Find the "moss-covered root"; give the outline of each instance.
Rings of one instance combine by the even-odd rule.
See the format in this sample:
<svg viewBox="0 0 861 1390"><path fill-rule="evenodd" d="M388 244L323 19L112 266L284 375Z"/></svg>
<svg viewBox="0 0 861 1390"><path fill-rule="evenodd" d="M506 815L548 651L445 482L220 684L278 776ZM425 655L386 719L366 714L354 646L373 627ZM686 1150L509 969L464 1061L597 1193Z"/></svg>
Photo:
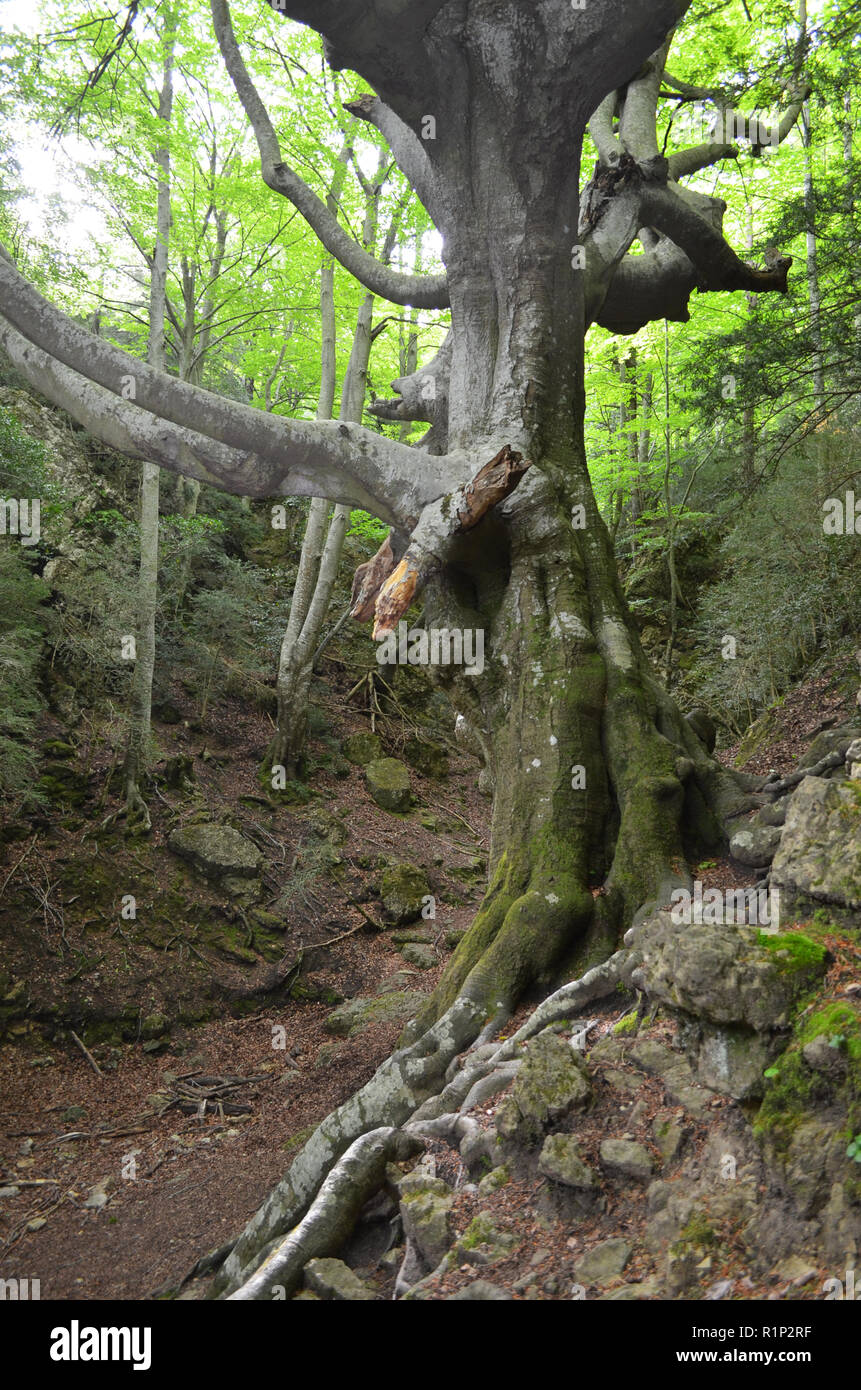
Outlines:
<svg viewBox="0 0 861 1390"><path fill-rule="evenodd" d="M570 873L538 871L528 876L520 856L508 851L501 858L484 901L470 929L457 948L433 996L404 1037L415 1037L432 1024L460 997L472 1000L489 1020L504 1018L529 986L550 981L555 965L574 940L585 934L593 915L593 895Z"/></svg>
<svg viewBox="0 0 861 1390"><path fill-rule="evenodd" d="M286 1297L298 1286L304 1266L310 1259L335 1253L350 1233L362 1207L382 1183L387 1162L395 1158L406 1159L423 1147L418 1139L411 1140L395 1127L380 1127L356 1139L332 1169L303 1220L272 1250L247 1281L229 1296L229 1301L252 1301L270 1297L276 1286L282 1288Z"/></svg>
<svg viewBox="0 0 861 1390"><path fill-rule="evenodd" d="M442 1087L448 1063L476 1038L483 1020L482 1011L469 1000L459 998L443 1017L414 1044L395 1053L382 1064L370 1081L324 1120L295 1159L284 1179L276 1186L243 1231L215 1279L210 1296L224 1296L246 1284L272 1247L272 1241L298 1225L338 1160L356 1139L374 1129L401 1126L427 1097Z"/></svg>

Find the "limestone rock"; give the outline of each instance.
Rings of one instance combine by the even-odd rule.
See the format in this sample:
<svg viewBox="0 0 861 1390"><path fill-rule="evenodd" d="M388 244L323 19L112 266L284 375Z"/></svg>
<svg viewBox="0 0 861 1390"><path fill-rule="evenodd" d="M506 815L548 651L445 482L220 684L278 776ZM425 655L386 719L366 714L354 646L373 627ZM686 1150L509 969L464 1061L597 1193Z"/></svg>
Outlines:
<svg viewBox="0 0 861 1390"><path fill-rule="evenodd" d="M729 842L730 852L733 858L744 865L756 868L766 868L772 861L781 841L782 832L780 826L758 825L751 819L733 834Z"/></svg>
<svg viewBox="0 0 861 1390"><path fill-rule="evenodd" d="M480 1196L486 1196L510 1182L510 1173L507 1165L499 1165L486 1174L478 1183L478 1191Z"/></svg>
<svg viewBox="0 0 861 1390"><path fill-rule="evenodd" d="M228 884L232 880L251 880L257 877L264 857L259 849L231 826L205 823L176 829L169 835L168 846L175 854L191 863L192 867L205 876Z"/></svg>
<svg viewBox="0 0 861 1390"><path fill-rule="evenodd" d="M384 919L396 927L420 918L424 899L431 893L425 870L406 862L391 864L382 875L380 891Z"/></svg>
<svg viewBox="0 0 861 1390"><path fill-rule="evenodd" d="M600 1156L602 1164L608 1171L644 1181L648 1180L654 1172L654 1161L643 1145L631 1140L615 1139L603 1140L600 1146Z"/></svg>
<svg viewBox="0 0 861 1390"><path fill-rule="evenodd" d="M451 1246L453 1238L451 1215L454 1194L444 1181L418 1173L408 1175L399 1185L401 1201L400 1208L405 1236L414 1243L428 1269L435 1269Z"/></svg>
<svg viewBox="0 0 861 1390"><path fill-rule="evenodd" d="M669 913L660 912L625 937L633 938L641 963L631 971L631 982L654 999L713 1024L741 1025L760 1032L787 1026L796 1000L823 976L825 953L799 937L773 935L765 945L754 927L707 923L674 923ZM777 858L785 854L785 840Z"/></svg>
<svg viewBox="0 0 861 1390"><path fill-rule="evenodd" d="M401 954L406 962L422 970L432 969L439 963L436 954L430 945L419 943L407 943L402 947Z"/></svg>
<svg viewBox="0 0 861 1390"><path fill-rule="evenodd" d="M444 779L448 774L448 756L444 748L437 744L414 736L407 740L403 751L406 762L419 773L431 779Z"/></svg>
<svg viewBox="0 0 861 1390"><path fill-rule="evenodd" d="M317 1258L309 1261L304 1270L305 1287L322 1299L333 1301L376 1301L377 1295L348 1266L338 1259L328 1258Z"/></svg>
<svg viewBox="0 0 861 1390"><path fill-rule="evenodd" d="M577 1281L587 1286L604 1284L620 1276L631 1255L631 1246L622 1238L613 1238L598 1245L578 1260L575 1272Z"/></svg>
<svg viewBox="0 0 861 1390"><path fill-rule="evenodd" d="M655 1143L659 1150L665 1164L671 1164L677 1156L686 1137L687 1132L686 1128L675 1120L657 1115L652 1123L652 1132Z"/></svg>
<svg viewBox="0 0 861 1390"><path fill-rule="evenodd" d="M487 1264L505 1257L519 1244L519 1238L515 1233L507 1231L497 1225L492 1216L487 1212L480 1212L470 1223L457 1243L456 1250L458 1259L464 1262Z"/></svg>
<svg viewBox="0 0 861 1390"><path fill-rule="evenodd" d="M478 1279L454 1293L447 1296L446 1301L513 1301L513 1294L489 1281Z"/></svg>
<svg viewBox="0 0 861 1390"><path fill-rule="evenodd" d="M383 757L383 748L379 737L374 733L362 731L351 735L343 740L341 747L346 758L355 765L364 766Z"/></svg>
<svg viewBox="0 0 861 1390"><path fill-rule="evenodd" d="M573 1111L585 1109L591 1101L593 1094L587 1066L583 1057L552 1031L546 1029L528 1044L521 1067L511 1091L497 1111L496 1126L498 1133L507 1139L536 1144L548 1127Z"/></svg>
<svg viewBox="0 0 861 1390"><path fill-rule="evenodd" d="M373 1024L382 1023L404 1023L413 1018L428 996L416 991L401 991L366 997L357 997L341 1005L324 1020L323 1029L331 1035L344 1038L354 1037Z"/></svg>
<svg viewBox="0 0 861 1390"><path fill-rule="evenodd" d="M549 1135L545 1140L538 1163L539 1172L553 1181L583 1191L593 1191L599 1186L599 1180L595 1172L587 1166L580 1156L577 1140L573 1135L560 1133Z"/></svg>
<svg viewBox="0 0 861 1390"><path fill-rule="evenodd" d="M409 809L411 802L411 790L409 773L405 764L397 759L387 757L373 760L367 764L365 771L366 783L371 796L380 807L391 812L402 813Z"/></svg>
<svg viewBox="0 0 861 1390"><path fill-rule="evenodd" d="M854 783L843 784L817 777L807 777L796 788L791 797L780 847L773 864L771 883L794 895L851 909L861 908L861 799Z"/></svg>

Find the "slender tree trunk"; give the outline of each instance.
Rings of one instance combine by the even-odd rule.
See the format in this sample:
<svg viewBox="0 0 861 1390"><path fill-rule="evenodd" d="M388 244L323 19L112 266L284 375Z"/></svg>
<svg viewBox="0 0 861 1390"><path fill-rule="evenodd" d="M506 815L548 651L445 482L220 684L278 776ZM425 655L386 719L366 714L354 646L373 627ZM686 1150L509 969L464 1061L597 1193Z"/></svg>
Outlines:
<svg viewBox="0 0 861 1390"><path fill-rule="evenodd" d="M135 644L135 665L132 679L130 724L123 773L126 812L129 826L139 831L149 831L152 822L140 785L148 760L151 725L152 691L155 662L155 624L158 588L159 512L160 467L155 463L143 462L139 519L140 547ZM157 230L150 285L148 364L163 371L165 364L166 289L171 215L169 131L173 104L174 19L172 9L164 11L163 68L158 113L163 142L154 153L158 172L157 197Z"/></svg>
<svg viewBox="0 0 861 1390"><path fill-rule="evenodd" d="M278 702L276 730L267 753L266 767L282 770L292 780L302 773L307 741L308 703L314 660L335 583L352 508L336 504L326 531L329 503L315 499L311 501L287 628L282 641L277 684ZM343 384L339 418L342 422L361 422L367 388L367 377L372 341L372 324L375 296L366 294L359 309L351 353ZM322 338L322 386L317 418L331 418L335 385L335 334L333 269L330 263L323 270L321 294ZM369 192L363 234L364 246L371 247L376 239L380 183ZM330 193L330 202L336 207L339 187ZM346 147L341 157L344 168L348 152ZM382 159L377 178L382 175Z"/></svg>
<svg viewBox="0 0 861 1390"><path fill-rule="evenodd" d="M745 386L749 401L744 405L742 435L742 486L745 493L749 493L754 489L756 474L756 417L755 408L752 402L753 393L751 387ZM752 254L754 236L752 203L748 202L747 215L747 250ZM759 298L755 293L747 292L746 298L751 321L757 312ZM749 366L751 354L749 340L745 344L745 362Z"/></svg>

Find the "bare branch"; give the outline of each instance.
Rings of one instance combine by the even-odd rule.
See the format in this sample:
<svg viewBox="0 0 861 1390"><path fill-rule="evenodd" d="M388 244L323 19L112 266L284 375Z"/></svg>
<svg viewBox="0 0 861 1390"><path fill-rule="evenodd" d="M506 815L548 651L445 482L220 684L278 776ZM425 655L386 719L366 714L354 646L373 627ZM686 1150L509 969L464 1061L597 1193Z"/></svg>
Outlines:
<svg viewBox="0 0 861 1390"><path fill-rule="evenodd" d="M279 141L267 111L249 75L234 35L227 0L211 0L213 22L219 46L234 87L252 126L260 153L262 177L267 186L292 202L330 253L369 291L393 303L431 309L448 307L450 302L446 277L409 276L385 266L350 238L324 203L282 159Z"/></svg>
<svg viewBox="0 0 861 1390"><path fill-rule="evenodd" d="M168 376L94 336L54 308L23 280L4 252L0 256L0 311L5 317L4 337L21 373L40 391L110 445L239 495L256 496L298 495L321 496L354 505L409 531L427 504L449 491L463 479L463 463L450 458L429 460L412 449L358 425L277 417Z"/></svg>
<svg viewBox="0 0 861 1390"><path fill-rule="evenodd" d="M365 93L353 100L343 103L344 109L356 117L374 126L386 140L398 166L427 209L431 212L434 199L434 174L424 146L410 127L385 103L373 93Z"/></svg>
<svg viewBox="0 0 861 1390"><path fill-rule="evenodd" d="M778 257L764 271L753 268L739 258L718 230L694 210L689 201L667 187L649 184L643 187L641 202L642 222L662 232L684 251L699 272L701 290L733 290L742 289L758 292L775 291L786 294L788 271L792 263L792 257Z"/></svg>

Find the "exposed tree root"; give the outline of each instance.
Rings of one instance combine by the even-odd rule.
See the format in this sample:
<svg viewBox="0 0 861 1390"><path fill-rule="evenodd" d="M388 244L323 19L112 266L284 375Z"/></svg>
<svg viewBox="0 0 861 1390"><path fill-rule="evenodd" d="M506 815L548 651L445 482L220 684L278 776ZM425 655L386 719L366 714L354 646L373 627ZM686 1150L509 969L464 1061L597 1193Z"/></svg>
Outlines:
<svg viewBox="0 0 861 1390"><path fill-rule="evenodd" d="M479 1057L449 1076L462 1050L478 1035L483 1015L473 1002L460 997L442 1018L414 1044L393 1054L359 1092L324 1120L230 1251L215 1281L211 1296L251 1300L268 1296L277 1284L289 1293L298 1283L303 1265L311 1258L334 1251L349 1233L360 1210L382 1180L386 1163L399 1145L437 1136L459 1143L475 1137L476 1122L462 1111L477 1097L503 1087L515 1073L520 1044L556 1020L577 1013L585 1005L614 991L631 952L622 951L548 997L513 1036L497 1047L478 1047Z"/></svg>
<svg viewBox="0 0 861 1390"><path fill-rule="evenodd" d="M279 1241L247 1281L229 1296L229 1301L253 1301L269 1296L276 1290L286 1298L298 1286L304 1266L310 1259L329 1254L337 1250L349 1234L362 1207L382 1183L387 1162L396 1157L409 1157L421 1147L417 1138L412 1139L395 1127L381 1127L361 1136L353 1142L328 1175L303 1220L283 1240Z"/></svg>
<svg viewBox="0 0 861 1390"><path fill-rule="evenodd" d="M448 1064L476 1037L484 1017L472 1001L460 1000L412 1046L398 1051L385 1061L368 1083L323 1121L295 1160L286 1176L272 1192L246 1227L218 1275L213 1290L214 1296L230 1293L249 1281L274 1239L299 1224L334 1165L356 1139L374 1128L400 1126L442 1085Z"/></svg>

